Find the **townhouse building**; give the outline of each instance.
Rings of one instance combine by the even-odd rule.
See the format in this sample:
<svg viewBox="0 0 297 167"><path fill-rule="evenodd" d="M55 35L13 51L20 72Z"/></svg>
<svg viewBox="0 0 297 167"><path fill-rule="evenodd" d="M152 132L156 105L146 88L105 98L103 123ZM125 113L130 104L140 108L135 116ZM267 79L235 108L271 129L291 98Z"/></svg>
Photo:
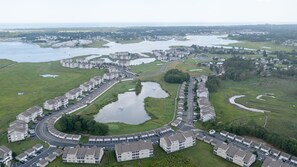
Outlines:
<svg viewBox="0 0 297 167"><path fill-rule="evenodd" d="M167 136L160 138L160 146L165 152L169 153L173 152L190 147L194 145L195 145L196 141L195 137L192 131L187 131L185 132L178 132L169 136Z"/></svg>

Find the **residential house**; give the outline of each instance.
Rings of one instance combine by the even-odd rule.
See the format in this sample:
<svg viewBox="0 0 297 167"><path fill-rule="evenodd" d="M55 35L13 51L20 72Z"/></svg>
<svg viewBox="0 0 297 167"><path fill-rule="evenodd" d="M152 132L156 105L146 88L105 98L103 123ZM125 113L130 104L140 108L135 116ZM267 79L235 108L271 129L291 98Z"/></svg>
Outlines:
<svg viewBox="0 0 297 167"><path fill-rule="evenodd" d="M43 149L45 147L41 144L35 144L37 145L33 146L33 149L37 152Z"/></svg>
<svg viewBox="0 0 297 167"><path fill-rule="evenodd" d="M54 161L57 157L57 156L53 154L49 154L46 158L45 156L45 161L46 159L49 163L50 162Z"/></svg>
<svg viewBox="0 0 297 167"><path fill-rule="evenodd" d="M167 136L160 138L160 147L165 151L168 153L174 152L179 150L187 148L193 146L196 142L195 136L194 135L192 131L188 131L184 132L178 132L169 136Z"/></svg>
<svg viewBox="0 0 297 167"><path fill-rule="evenodd" d="M12 150L11 150L5 146L3 145L1 146L0 147L0 164L3 164L8 165L9 163L12 159Z"/></svg>
<svg viewBox="0 0 297 167"><path fill-rule="evenodd" d="M281 152L280 151L275 149L271 149L270 152L271 155L275 157L278 157L279 156Z"/></svg>
<svg viewBox="0 0 297 167"><path fill-rule="evenodd" d="M126 143L116 144L115 147L116 157L118 162L132 160L147 158L152 157L153 155L153 146L151 141L145 141L141 140L137 142Z"/></svg>
<svg viewBox="0 0 297 167"><path fill-rule="evenodd" d="M65 146L64 151L62 156L63 162L70 163L84 163L95 164L99 164L102 158L104 153L103 148L97 147L96 146L90 147L82 147L76 146L78 147L66 147Z"/></svg>
<svg viewBox="0 0 297 167"><path fill-rule="evenodd" d="M292 156L290 160L290 162L296 165L297 165L297 157L296 156Z"/></svg>
<svg viewBox="0 0 297 167"><path fill-rule="evenodd" d="M35 107L32 107L28 109L24 112L23 112L18 115L17 115L16 119L24 121L27 123L31 122L29 121L34 121L38 116L42 116L43 112L43 109L42 108L38 106L33 106Z"/></svg>
<svg viewBox="0 0 297 167"><path fill-rule="evenodd" d="M59 96L55 98L56 102L57 100L59 104L59 107L63 107L66 108L67 107L69 102L67 97L65 96Z"/></svg>

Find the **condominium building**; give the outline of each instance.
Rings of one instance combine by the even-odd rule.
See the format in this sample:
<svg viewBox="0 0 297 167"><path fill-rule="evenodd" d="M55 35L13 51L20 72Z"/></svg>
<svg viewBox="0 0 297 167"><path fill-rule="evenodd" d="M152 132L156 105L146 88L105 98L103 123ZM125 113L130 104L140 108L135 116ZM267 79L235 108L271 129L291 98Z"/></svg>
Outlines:
<svg viewBox="0 0 297 167"><path fill-rule="evenodd" d="M28 126L26 122L21 120L17 120L9 124L8 132L7 133L8 141L10 142L14 142L24 140L27 136L28 138Z"/></svg>
<svg viewBox="0 0 297 167"><path fill-rule="evenodd" d="M195 137L192 131L188 131L184 132L178 132L169 136L167 136L160 138L160 147L165 151L168 153L170 153L176 151L193 146L196 142Z"/></svg>
<svg viewBox="0 0 297 167"><path fill-rule="evenodd" d="M103 148L97 147L95 146L90 148L88 147L82 147L76 146L78 147L65 147L62 156L63 162L70 163L86 163L95 164L99 164L103 156L104 152Z"/></svg>
<svg viewBox="0 0 297 167"><path fill-rule="evenodd" d="M43 110L42 108L38 106L33 106L35 107L32 107L28 109L24 112L23 112L18 115L17 115L16 119L24 121L27 123L29 123L31 121L35 120L37 117L42 115L43 114Z"/></svg>
<svg viewBox="0 0 297 167"><path fill-rule="evenodd" d="M3 145L1 146L0 147L0 164L3 164L8 165L9 163L12 159L12 150L11 150L5 146Z"/></svg>
<svg viewBox="0 0 297 167"><path fill-rule="evenodd" d="M242 150L238 148L231 144L227 144L223 142L219 142L214 148L214 154L215 154L236 164L243 167L248 167L252 165L256 160L256 155L255 155L250 152L246 150Z"/></svg>
<svg viewBox="0 0 297 167"><path fill-rule="evenodd" d="M153 146L151 141L142 141L141 139L141 141L129 143L125 143L117 144L115 145L115 149L117 160L118 162L132 160L140 159L144 158L148 158L153 156Z"/></svg>
<svg viewBox="0 0 297 167"><path fill-rule="evenodd" d="M74 88L76 89L73 89L65 94L66 97L70 100L74 100L78 98L78 97L82 95L83 92L82 89L78 88Z"/></svg>

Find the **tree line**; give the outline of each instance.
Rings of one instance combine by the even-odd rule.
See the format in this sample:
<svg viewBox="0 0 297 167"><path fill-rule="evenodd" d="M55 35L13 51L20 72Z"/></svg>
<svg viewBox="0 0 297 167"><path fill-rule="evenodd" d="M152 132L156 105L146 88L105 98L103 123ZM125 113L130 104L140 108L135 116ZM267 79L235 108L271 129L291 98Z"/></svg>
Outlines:
<svg viewBox="0 0 297 167"><path fill-rule="evenodd" d="M262 139L268 143L286 152L294 155L297 156L297 140L293 138L285 136L280 135L272 132L267 131L266 129L260 126L256 125L229 125L231 126L226 126L224 129L229 132L234 133L238 135L244 135L256 137Z"/></svg>
<svg viewBox="0 0 297 167"><path fill-rule="evenodd" d="M206 81L206 86L208 89L210 93L217 92L218 90L221 86L221 79L217 76L209 76L207 82Z"/></svg>
<svg viewBox="0 0 297 167"><path fill-rule="evenodd" d="M105 135L107 134L109 130L107 125L100 123L97 122L92 119L88 118L78 115L63 115L59 121L58 120L58 124L62 132L69 133L75 132L78 133L86 133L92 135Z"/></svg>
<svg viewBox="0 0 297 167"><path fill-rule="evenodd" d="M234 81L239 81L249 79L255 72L255 70L254 61L250 60L247 60L237 56L235 56L233 57L228 59L224 62L225 74L223 77L225 79L230 79Z"/></svg>

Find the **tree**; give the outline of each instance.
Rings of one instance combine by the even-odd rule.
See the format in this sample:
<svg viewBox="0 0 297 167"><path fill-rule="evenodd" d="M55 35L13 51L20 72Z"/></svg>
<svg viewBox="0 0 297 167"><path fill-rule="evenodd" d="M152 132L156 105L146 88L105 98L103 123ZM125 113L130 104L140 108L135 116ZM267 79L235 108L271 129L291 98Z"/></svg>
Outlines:
<svg viewBox="0 0 297 167"><path fill-rule="evenodd" d="M185 73L177 69L174 69L167 71L165 75L164 76L164 80L169 83L182 83L186 81L189 81L190 77L191 76L187 73Z"/></svg>
<svg viewBox="0 0 297 167"><path fill-rule="evenodd" d="M75 121L74 129L79 132L83 131L82 130L82 123L78 121L76 123Z"/></svg>

